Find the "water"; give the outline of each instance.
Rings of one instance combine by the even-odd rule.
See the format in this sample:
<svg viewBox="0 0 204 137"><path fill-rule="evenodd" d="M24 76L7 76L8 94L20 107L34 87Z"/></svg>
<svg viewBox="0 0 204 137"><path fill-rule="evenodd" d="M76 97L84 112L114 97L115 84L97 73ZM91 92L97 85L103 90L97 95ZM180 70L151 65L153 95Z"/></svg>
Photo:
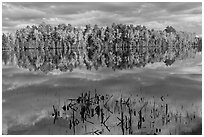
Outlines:
<svg viewBox="0 0 204 137"><path fill-rule="evenodd" d="M68 124L66 120L61 119L56 122L58 124L53 124L53 118L49 116L54 112L52 106L61 107L67 98L76 98L83 93L90 91L93 97L95 89L98 94L104 95L108 94L113 95L115 99L119 98L122 94L124 98L131 96L133 100L139 96L144 97L147 102L155 98L158 104L162 104L158 101L163 95L169 105L169 110L173 113L179 112L183 114L183 124L185 124L186 116L187 112L192 117L195 113L196 118L190 122L188 120L185 126L180 125L173 122L163 127L161 132L156 134L201 134L200 127L202 125L201 121L202 116L201 112L202 100L202 64L201 66L202 57L201 53L197 53L193 57L182 60L177 60L168 67L164 62L156 62L152 64L146 60L145 67L141 66L137 67L134 65L122 63L117 64L110 61L111 58L107 61L108 56L104 55L104 59L105 64L101 63L104 61L97 61L98 57L102 57L103 55L95 55L83 50L65 52L61 50L40 51L32 50L17 52L3 52L2 77L2 124L3 134L73 134L73 130L68 130ZM137 124L133 124L134 134L153 134L153 131L147 130L137 130ZM110 133L104 128L103 134L122 134L120 128L112 127ZM86 127L76 127L76 134L86 134L80 130ZM118 121L114 121L111 114L111 121L108 121L110 127L114 125L113 122L118 123ZM87 125L87 130L94 130L91 125ZM147 105L147 114L151 108L151 105ZM83 63L83 61L89 59L89 63ZM100 123L94 126L100 128ZM138 116L134 118L137 120Z"/></svg>

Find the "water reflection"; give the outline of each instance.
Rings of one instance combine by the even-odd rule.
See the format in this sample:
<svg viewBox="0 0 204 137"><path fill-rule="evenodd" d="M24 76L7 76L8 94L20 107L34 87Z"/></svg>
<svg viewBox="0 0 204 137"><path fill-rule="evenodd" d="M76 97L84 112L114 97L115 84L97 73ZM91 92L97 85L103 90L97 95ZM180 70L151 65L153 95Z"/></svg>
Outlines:
<svg viewBox="0 0 204 137"><path fill-rule="evenodd" d="M194 57L197 50L196 46L182 50L177 49L179 48L174 47L166 49L165 50L160 47L156 46L146 47L143 46L142 48L138 47L132 47L114 48L110 47L102 48L72 48L68 49L60 48L55 48L47 50L43 49L29 49L14 51L16 50L10 51L3 51L2 54L3 63L6 65L9 64L15 64L19 67L33 71L37 71L48 72L56 69L64 72L68 71L72 72L74 68L79 68L86 67L88 71L93 69L98 70L98 68L103 67L112 68L113 70L120 69L120 70L125 69L130 69L136 67L144 67L147 63L163 62L167 65L173 64L175 60L182 59L190 57Z"/></svg>
<svg viewBox="0 0 204 137"><path fill-rule="evenodd" d="M60 117L54 125L50 116L54 105L55 109L63 111L61 107L68 98L77 98L84 91L94 90L91 88L96 88L99 95L105 95L106 93L110 95L120 96L119 90L122 89L123 95L131 96L133 102L135 98L137 102L130 116L128 108L125 103L123 108L126 109L124 116L124 125L128 125L132 131L126 129L121 132L121 125L115 126L120 122L117 118L121 118L121 111L116 110L110 117L107 109L101 104L103 111L100 116L100 120L97 121L98 115L87 119L95 123L100 122L96 125L88 126L87 127L87 132L84 132L85 128L80 120L80 114L81 106L78 107L78 112L74 114L75 119L79 119L80 123L76 129L76 134L92 133L88 131L92 131L92 126L100 129L101 121L108 119L103 125L107 124L113 134L134 134L180 134L184 127L188 126L190 130L193 130L193 126L200 122L200 117L201 109L196 103L201 101L201 93L200 82L195 82L184 78L182 79L175 75L171 76L174 78L163 77L163 73L159 75L156 71L150 70L137 74L133 71L129 74L118 71L108 73L104 71L101 75L108 75L112 73L115 77L109 77L98 81L85 79L81 80L82 77L73 78L68 76L75 75L83 75L80 73L74 72L67 75L64 73L58 77L55 75L42 75L41 73L27 72L23 70L19 73L14 74L12 71L17 70L4 70L3 80L4 78L3 88L9 90L4 90L3 95L3 105L4 109L3 118L5 121L3 124L9 134L23 134L23 132L34 134L40 133L51 134L72 134L73 125L72 108L68 119L64 122ZM162 50L158 47L152 47L141 49L136 47L114 48L109 47L105 48L71 48L67 49L63 48L53 49L48 50L42 49L41 50L33 49L6 51L2 51L3 65L14 65L32 71L41 71L45 73L56 69L62 71L72 71L76 68L86 68L90 70L102 68L123 69L130 69L136 67L142 67L149 63L162 62L169 66L177 60L193 57L198 50L195 48L190 48L187 50L180 50L176 49ZM171 95L167 99L172 100L176 104L169 103L168 105L173 108L168 110L168 114L164 113L165 108L160 108L160 98L156 98L167 94ZM149 102L146 110L140 111L140 107L145 101ZM112 103L110 110L114 112L115 103L121 101L116 99L111 102ZM160 114L155 119L150 117L154 114L150 111L156 111ZM154 96L158 105L154 108L151 98ZM92 104L89 115L96 111L91 111L98 106ZM104 130L103 134L109 134L109 131L103 126ZM130 117L132 118L132 126L128 124ZM27 126L26 123L35 123L35 125ZM145 93L144 95L136 96L139 92ZM168 123L162 126L163 119ZM140 103L140 97L146 97ZM154 128L149 123L155 122ZM179 106L185 104L181 111ZM18 123L19 119L23 119L23 122ZM174 109L180 111L174 113ZM196 104L193 106L189 105L192 103ZM141 122L143 116L145 121ZM193 117L196 111L196 118ZM38 130L33 130L33 128L38 128ZM99 74L93 77L99 77ZM26 128L22 126L20 125L26 125ZM124 98L126 102L128 98ZM45 128L41 128L42 124ZM72 126L71 130L68 126ZM13 92L6 92L4 91L12 91ZM82 106L87 104L82 103ZM139 129L138 130L138 123L139 121ZM66 123L62 126L63 122ZM135 91L129 91L133 89ZM180 123L180 117L182 121ZM177 127L181 127L181 130ZM72 124L70 125L71 120Z"/></svg>

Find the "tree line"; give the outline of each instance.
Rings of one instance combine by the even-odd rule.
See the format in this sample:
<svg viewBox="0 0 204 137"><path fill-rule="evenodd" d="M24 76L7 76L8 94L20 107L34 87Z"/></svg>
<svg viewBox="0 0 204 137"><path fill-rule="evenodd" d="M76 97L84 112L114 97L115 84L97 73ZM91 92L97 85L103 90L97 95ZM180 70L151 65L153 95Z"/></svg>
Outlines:
<svg viewBox="0 0 204 137"><path fill-rule="evenodd" d="M3 50L6 49L12 50L15 55L11 57L18 59L17 64L20 67L26 68L30 70L48 72L58 68L61 71L71 71L75 68L79 67L80 68L84 66L89 70L93 68L97 69L101 67L106 67L114 69L112 70L121 69L130 69L134 67L144 67L147 63L163 62L167 65L171 65L178 59L184 59L188 57L194 57L194 55L202 50L202 39L197 37L194 33L190 33L179 31L177 31L172 27L168 25L164 31L158 30L148 29L144 26L138 26L118 24L113 23L111 27L100 27L96 25L93 27L87 24L85 28L79 28L73 27L69 24L67 25L63 24L53 27L49 24L42 23L38 27L33 25L32 27L28 26L19 30L17 30L15 34L8 34L10 35L3 34L2 39L2 44ZM7 64L11 55L7 52L3 52L2 56L4 64Z"/></svg>
<svg viewBox="0 0 204 137"><path fill-rule="evenodd" d="M126 47L129 48L136 47L141 50L153 47L160 47L163 52L170 48L175 51L176 50L187 50L190 48L197 48L200 52L202 47L201 38L196 37L195 33L184 32L182 31L177 31L171 26L167 26L166 29L162 30L147 29L145 26L140 25L134 26L136 25L117 24L113 23L111 26L101 27L97 25L92 26L89 24L84 27L74 27L70 24L66 25L64 24L60 24L56 26L52 26L43 22L37 26L34 25L19 29L15 33L11 34L2 34L2 45L3 49L31 49L29 48L42 49L65 48L65 49L72 48L122 48Z"/></svg>

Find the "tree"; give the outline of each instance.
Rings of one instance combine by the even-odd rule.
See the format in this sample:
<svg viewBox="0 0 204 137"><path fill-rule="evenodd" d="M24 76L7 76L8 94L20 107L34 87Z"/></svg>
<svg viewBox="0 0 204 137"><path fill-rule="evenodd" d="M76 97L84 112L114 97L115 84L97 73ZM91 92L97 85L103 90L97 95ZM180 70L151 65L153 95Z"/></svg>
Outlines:
<svg viewBox="0 0 204 137"><path fill-rule="evenodd" d="M7 47L8 40L7 36L3 33L2 38L2 47L5 48Z"/></svg>
<svg viewBox="0 0 204 137"><path fill-rule="evenodd" d="M172 33L170 32L175 33L176 33L176 30L171 26L167 26L165 30L167 33Z"/></svg>

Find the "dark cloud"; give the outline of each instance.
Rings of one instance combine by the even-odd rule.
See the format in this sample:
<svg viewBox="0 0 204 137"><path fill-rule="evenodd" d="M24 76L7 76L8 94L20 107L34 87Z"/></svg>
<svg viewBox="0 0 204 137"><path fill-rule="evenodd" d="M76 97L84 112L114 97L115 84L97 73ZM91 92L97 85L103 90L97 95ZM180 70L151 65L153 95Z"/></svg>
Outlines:
<svg viewBox="0 0 204 137"><path fill-rule="evenodd" d="M74 25L84 25L88 23L93 24L98 24L103 26L112 24L113 22L120 23L125 23L140 24L147 25L147 27L152 28L164 29L167 25L171 25L180 30L195 32L194 31L201 35L202 21L202 2L192 2L188 3L178 2L171 3L163 2L152 3L132 2L97 2L95 3L91 2L87 2L83 3L75 2L69 3L71 2L52 2L48 3L44 2L19 2L17 3L3 3L2 6L3 31L9 31L14 30L27 24L39 24L44 21L51 24L56 25L59 23L63 23L67 24L70 23Z"/></svg>

